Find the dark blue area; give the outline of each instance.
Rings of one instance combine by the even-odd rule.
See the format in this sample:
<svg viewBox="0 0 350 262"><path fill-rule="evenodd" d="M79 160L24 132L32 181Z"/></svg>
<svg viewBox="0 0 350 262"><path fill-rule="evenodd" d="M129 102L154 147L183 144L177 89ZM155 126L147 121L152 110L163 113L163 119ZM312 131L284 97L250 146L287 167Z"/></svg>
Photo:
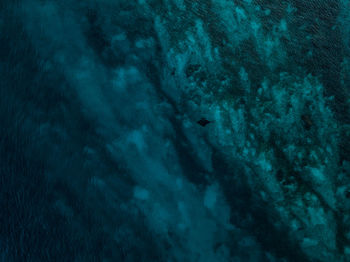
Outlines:
<svg viewBox="0 0 350 262"><path fill-rule="evenodd" d="M350 186L349 47L344 35L349 28L346 1L314 1L291 0L278 3L269 0L241 1L156 1L133 3L125 1L105 2L97 4L31 0L0 4L0 261L225 261L347 261L350 251Z"/></svg>

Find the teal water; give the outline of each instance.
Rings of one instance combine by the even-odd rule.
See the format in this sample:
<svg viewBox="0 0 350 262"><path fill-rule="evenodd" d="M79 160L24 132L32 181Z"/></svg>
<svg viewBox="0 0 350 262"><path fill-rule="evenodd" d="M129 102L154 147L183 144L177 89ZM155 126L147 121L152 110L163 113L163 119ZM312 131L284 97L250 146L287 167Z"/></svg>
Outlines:
<svg viewBox="0 0 350 262"><path fill-rule="evenodd" d="M0 261L179 261L183 262L270 261L350 261L350 119L349 115L350 21L348 0L303 1L299 0L274 1L266 0L147 0L129 1L18 0L0 2Z"/></svg>

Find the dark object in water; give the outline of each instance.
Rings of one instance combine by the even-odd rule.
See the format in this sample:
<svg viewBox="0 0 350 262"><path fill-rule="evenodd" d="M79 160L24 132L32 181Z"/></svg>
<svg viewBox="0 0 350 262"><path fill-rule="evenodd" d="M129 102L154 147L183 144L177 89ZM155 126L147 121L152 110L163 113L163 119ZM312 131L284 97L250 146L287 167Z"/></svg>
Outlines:
<svg viewBox="0 0 350 262"><path fill-rule="evenodd" d="M350 197L350 191L347 191L345 194L346 198L349 199Z"/></svg>
<svg viewBox="0 0 350 262"><path fill-rule="evenodd" d="M301 118L303 122L303 125L306 130L310 130L313 125L313 123L309 115L302 115Z"/></svg>
<svg viewBox="0 0 350 262"><path fill-rule="evenodd" d="M198 72L201 67L199 64L190 64L186 69L186 71L185 72L187 77L189 77L193 75L194 73Z"/></svg>
<svg viewBox="0 0 350 262"><path fill-rule="evenodd" d="M202 118L198 121L197 122L198 124L204 127L205 126L213 121L210 121L204 118Z"/></svg>

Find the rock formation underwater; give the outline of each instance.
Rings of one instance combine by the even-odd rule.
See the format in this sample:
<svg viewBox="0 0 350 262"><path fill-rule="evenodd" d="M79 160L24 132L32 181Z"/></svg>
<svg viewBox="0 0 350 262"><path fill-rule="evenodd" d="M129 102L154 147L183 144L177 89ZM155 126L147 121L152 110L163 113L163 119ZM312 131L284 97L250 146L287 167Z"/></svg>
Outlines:
<svg viewBox="0 0 350 262"><path fill-rule="evenodd" d="M84 0L13 0L0 3L0 182L0 261L106 261L185 262L306 261L347 262L350 258L350 0L134 0Z"/></svg>

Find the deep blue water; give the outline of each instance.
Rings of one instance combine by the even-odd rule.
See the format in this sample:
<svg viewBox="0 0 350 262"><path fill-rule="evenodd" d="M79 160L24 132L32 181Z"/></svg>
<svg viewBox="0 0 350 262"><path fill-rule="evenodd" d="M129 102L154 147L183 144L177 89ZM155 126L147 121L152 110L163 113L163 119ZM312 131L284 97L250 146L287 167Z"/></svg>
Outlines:
<svg viewBox="0 0 350 262"><path fill-rule="evenodd" d="M56 261L201 262L350 261L350 48L350 2L346 0L290 0L282 1L260 0L147 0L130 1L16 0L0 1L0 261Z"/></svg>

